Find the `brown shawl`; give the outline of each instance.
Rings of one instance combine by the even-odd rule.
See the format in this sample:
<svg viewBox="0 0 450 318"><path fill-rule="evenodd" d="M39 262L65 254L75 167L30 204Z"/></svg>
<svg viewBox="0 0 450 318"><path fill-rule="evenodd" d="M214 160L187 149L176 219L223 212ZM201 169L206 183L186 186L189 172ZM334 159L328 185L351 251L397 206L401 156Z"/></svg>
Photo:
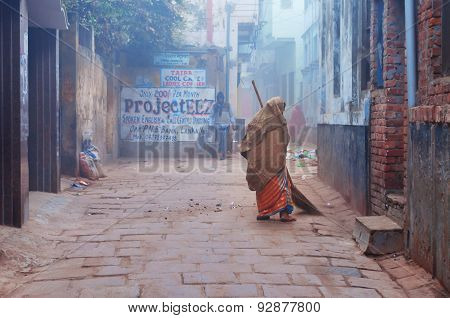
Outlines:
<svg viewBox="0 0 450 318"><path fill-rule="evenodd" d="M286 120L283 114L285 107L285 101L280 97L274 97L268 101L266 105L258 112L248 126L246 135L241 143L241 154L248 160L247 175L246 179L250 190L255 191L261 191L270 179L281 172L286 166L286 160L287 148L290 140Z"/></svg>

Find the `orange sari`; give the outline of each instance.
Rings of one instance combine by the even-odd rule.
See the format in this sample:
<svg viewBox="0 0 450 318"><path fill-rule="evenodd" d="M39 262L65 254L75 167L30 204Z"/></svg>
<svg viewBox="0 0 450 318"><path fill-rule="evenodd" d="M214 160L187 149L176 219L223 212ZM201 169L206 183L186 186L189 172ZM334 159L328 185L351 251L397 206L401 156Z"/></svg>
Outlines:
<svg viewBox="0 0 450 318"><path fill-rule="evenodd" d="M290 214L294 211L291 188L292 188L291 180L287 175L286 170L283 170L282 172L275 176L271 178L269 182L266 184L262 190L256 193L258 210L259 212L258 217L269 217L282 212L286 212Z"/></svg>

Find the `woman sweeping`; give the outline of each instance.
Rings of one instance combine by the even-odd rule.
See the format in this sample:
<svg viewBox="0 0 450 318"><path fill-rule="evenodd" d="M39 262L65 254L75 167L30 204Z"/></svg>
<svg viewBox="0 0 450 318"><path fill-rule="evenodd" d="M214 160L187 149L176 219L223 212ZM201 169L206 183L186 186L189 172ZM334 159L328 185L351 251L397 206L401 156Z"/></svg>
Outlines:
<svg viewBox="0 0 450 318"><path fill-rule="evenodd" d="M293 222L297 220L291 216L294 210L294 204L299 207L309 210L315 211L317 210L301 193L293 184L286 166L286 158L287 150L290 139L287 124L284 114L286 105L284 101L281 97L276 97L269 100L263 108L256 114L254 119L248 124L247 133L241 144L241 153L248 161L247 173L246 177L250 190L256 191L257 202L259 213L256 220L268 220L273 216L279 214L281 222Z"/></svg>

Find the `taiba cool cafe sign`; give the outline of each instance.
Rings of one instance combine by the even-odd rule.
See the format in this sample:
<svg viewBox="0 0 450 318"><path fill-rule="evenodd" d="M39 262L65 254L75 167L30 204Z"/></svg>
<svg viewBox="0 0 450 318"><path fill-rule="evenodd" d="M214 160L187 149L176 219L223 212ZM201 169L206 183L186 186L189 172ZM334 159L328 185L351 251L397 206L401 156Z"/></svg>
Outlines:
<svg viewBox="0 0 450 318"><path fill-rule="evenodd" d="M125 141L134 142L172 142L197 141L199 134L205 131L210 123L210 117L213 104L215 101L215 88L191 88L187 89L179 88L123 88L121 94L121 107L120 130L121 139Z"/></svg>
<svg viewBox="0 0 450 318"><path fill-rule="evenodd" d="M176 88L188 88L193 87L195 88L206 87L206 71L197 69L161 69L161 86L169 88L175 87Z"/></svg>

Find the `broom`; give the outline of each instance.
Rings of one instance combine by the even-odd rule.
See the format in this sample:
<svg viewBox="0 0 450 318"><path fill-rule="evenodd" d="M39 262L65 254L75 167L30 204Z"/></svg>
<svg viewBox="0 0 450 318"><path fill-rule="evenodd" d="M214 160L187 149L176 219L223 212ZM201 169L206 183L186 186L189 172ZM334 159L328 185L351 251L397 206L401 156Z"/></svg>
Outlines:
<svg viewBox="0 0 450 318"><path fill-rule="evenodd" d="M287 173L287 177L292 187L291 191L292 193L292 197L293 201L296 206L305 210L309 212L319 212L319 211L301 192L294 184L287 168L286 167ZM256 81L252 80L252 84L259 102L262 110L264 106L255 82Z"/></svg>

